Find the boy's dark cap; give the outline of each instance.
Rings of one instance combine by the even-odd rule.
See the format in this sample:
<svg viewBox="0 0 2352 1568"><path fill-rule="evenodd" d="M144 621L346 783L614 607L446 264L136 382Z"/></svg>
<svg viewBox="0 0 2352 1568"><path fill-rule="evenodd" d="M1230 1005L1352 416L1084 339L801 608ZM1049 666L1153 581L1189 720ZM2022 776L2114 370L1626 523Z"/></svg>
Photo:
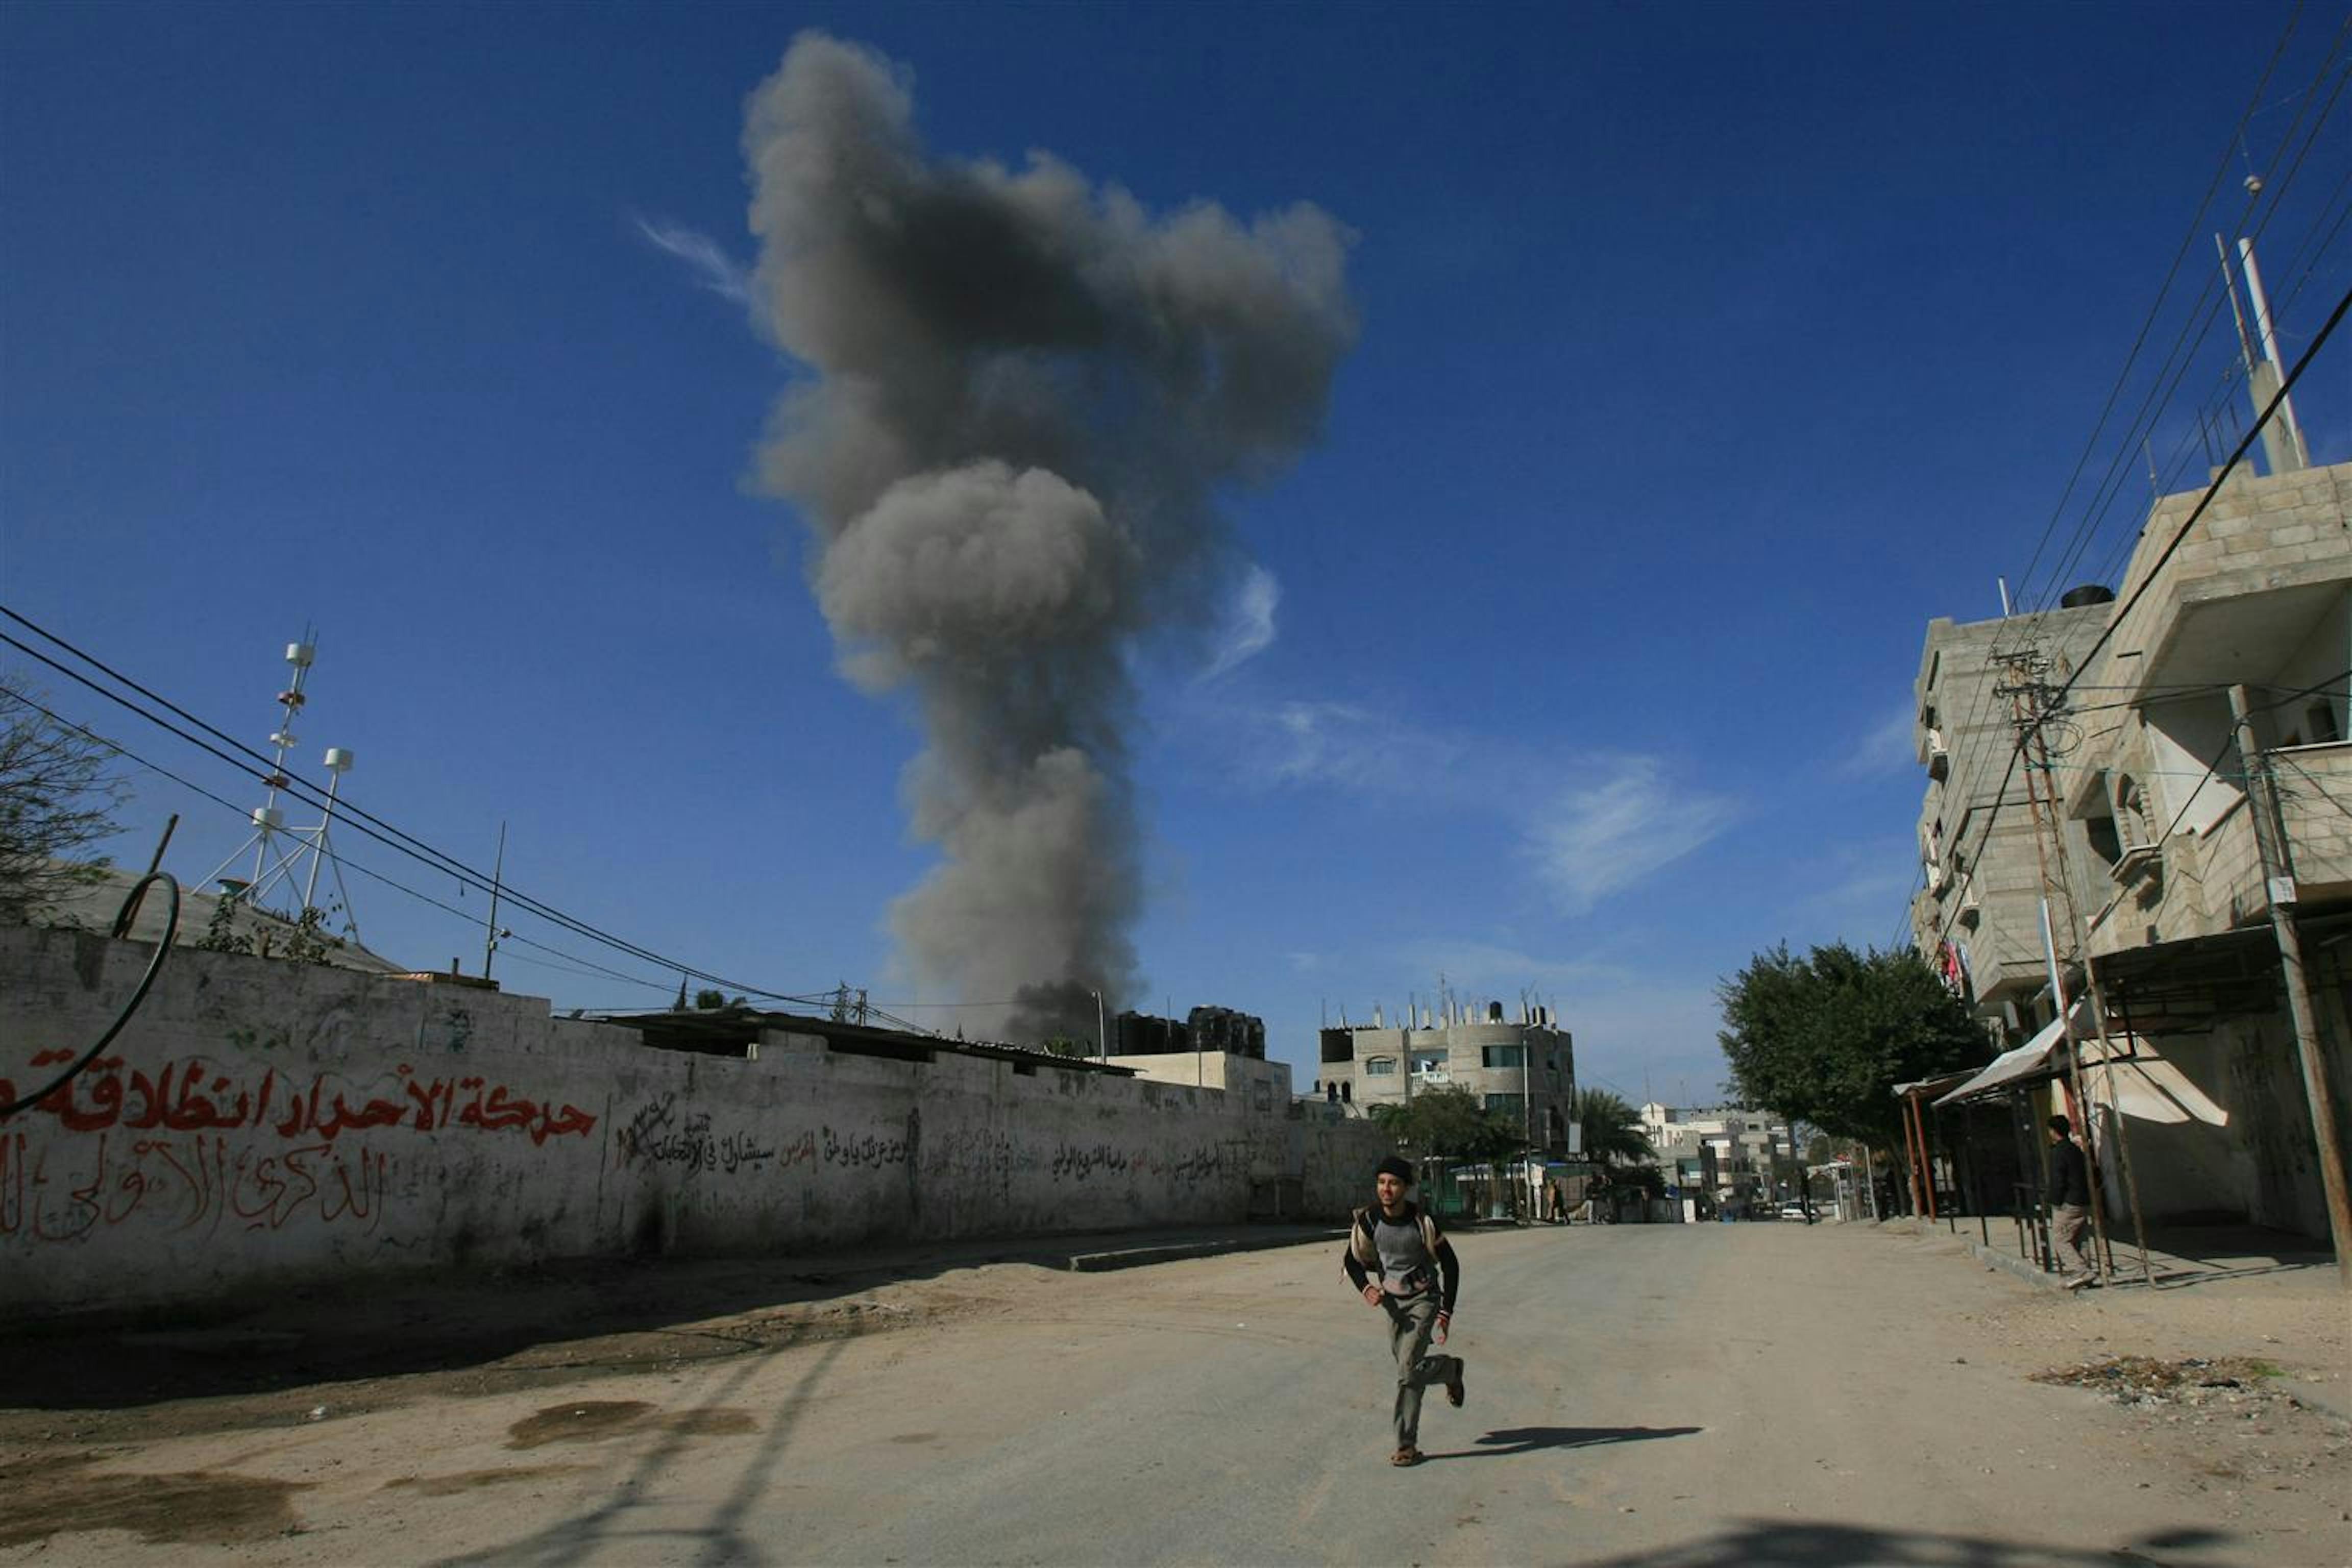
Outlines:
<svg viewBox="0 0 2352 1568"><path fill-rule="evenodd" d="M1381 1159L1376 1168L1376 1175L1393 1175L1408 1185L1413 1184L1414 1173L1412 1165L1400 1156L1391 1154Z"/></svg>

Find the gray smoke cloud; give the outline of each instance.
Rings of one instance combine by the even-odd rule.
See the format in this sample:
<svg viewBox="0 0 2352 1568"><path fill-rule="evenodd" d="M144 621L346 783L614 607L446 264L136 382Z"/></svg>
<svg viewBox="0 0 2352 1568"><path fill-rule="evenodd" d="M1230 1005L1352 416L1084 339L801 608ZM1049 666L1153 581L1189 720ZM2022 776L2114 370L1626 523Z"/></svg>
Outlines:
<svg viewBox="0 0 2352 1568"><path fill-rule="evenodd" d="M1345 286L1346 229L1303 203L1245 222L1206 202L1155 217L1129 195L1036 152L1022 168L930 157L915 132L910 76L869 48L804 33L748 103L745 140L759 255L751 292L762 326L808 373L779 400L759 458L761 484L796 504L814 532L810 575L849 677L867 690L913 693L927 741L906 777L914 833L941 848L940 864L892 907L892 926L918 983L974 1001L1020 1000L1000 1024L1017 1039L1059 1031L1091 1038L1096 991L1114 1011L1135 986L1141 858L1127 742L1135 706L1126 652L1142 633L1200 615L1207 585L1232 560L1215 495L1275 475L1318 434L1332 375L1356 332Z"/></svg>

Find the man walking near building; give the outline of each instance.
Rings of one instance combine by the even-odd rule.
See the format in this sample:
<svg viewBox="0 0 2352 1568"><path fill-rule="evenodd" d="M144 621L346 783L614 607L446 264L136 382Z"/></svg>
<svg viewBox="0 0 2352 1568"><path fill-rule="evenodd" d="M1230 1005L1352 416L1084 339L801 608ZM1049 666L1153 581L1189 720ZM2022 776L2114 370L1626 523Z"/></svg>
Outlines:
<svg viewBox="0 0 2352 1568"><path fill-rule="evenodd" d="M1407 1467L1420 1462L1417 1436L1423 1392L1430 1386L1444 1385L1449 1404L1459 1408L1465 1402L1464 1365L1457 1355L1430 1353L1430 1344L1445 1342L1458 1290L1460 1267L1454 1251L1432 1217L1406 1198L1412 1183L1412 1166L1393 1154L1380 1161L1375 1176L1376 1203L1356 1209L1342 1265L1349 1279L1367 1302L1381 1309L1387 1317L1398 1378L1392 1416L1395 1445L1390 1462Z"/></svg>
<svg viewBox="0 0 2352 1568"><path fill-rule="evenodd" d="M2052 1115L2047 1122L2051 1144L2052 1198L2051 1236L2053 1257L2063 1289L2077 1289L2095 1282L2094 1264L2082 1252L2081 1240L2088 1226L2091 1194L2085 1153L2070 1139L2071 1121L2064 1114Z"/></svg>

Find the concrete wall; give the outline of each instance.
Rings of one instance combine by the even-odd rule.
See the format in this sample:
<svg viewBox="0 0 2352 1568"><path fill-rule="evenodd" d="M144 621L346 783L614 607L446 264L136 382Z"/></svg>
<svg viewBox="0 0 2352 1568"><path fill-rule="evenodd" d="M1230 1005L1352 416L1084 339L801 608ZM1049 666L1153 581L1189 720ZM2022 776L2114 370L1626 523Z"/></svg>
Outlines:
<svg viewBox="0 0 2352 1568"><path fill-rule="evenodd" d="M752 1060L651 1051L622 1027L551 1018L545 1001L182 949L138 1014L89 1073L0 1126L0 1316L187 1300L383 1270L493 1265L602 1255L803 1251L885 1241L1238 1221L1248 1214L1254 1181L1287 1173L1332 1215L1369 1180L1364 1126L1321 1129L1250 1110L1249 1097L1037 1064L940 1054L927 1063L836 1054L810 1039L772 1034ZM29 1090L98 1037L132 990L152 948L77 932L0 927L0 1079Z"/></svg>

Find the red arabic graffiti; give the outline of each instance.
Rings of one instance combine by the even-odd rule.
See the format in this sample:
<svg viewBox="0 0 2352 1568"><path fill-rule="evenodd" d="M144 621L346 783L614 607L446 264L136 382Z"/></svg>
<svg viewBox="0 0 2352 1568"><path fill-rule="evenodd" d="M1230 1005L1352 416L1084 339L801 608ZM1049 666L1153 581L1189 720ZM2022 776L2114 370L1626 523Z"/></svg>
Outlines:
<svg viewBox="0 0 2352 1568"><path fill-rule="evenodd" d="M0 1237L43 1242L71 1242L97 1228L121 1226L135 1217L178 1231L278 1230L296 1218L347 1223L372 1232L381 1221L391 1167L390 1155L360 1144L336 1146L326 1143L268 1150L217 1135L172 1139L126 1139L100 1133L94 1141L35 1145L26 1133L0 1133Z"/></svg>
<svg viewBox="0 0 2352 1568"><path fill-rule="evenodd" d="M551 1137L589 1135L599 1118L571 1104L534 1101L479 1077L421 1079L407 1063L397 1066L391 1096L359 1089L329 1073L312 1074L306 1089L295 1076L281 1077L274 1067L248 1088L205 1057L167 1059L154 1074L125 1068L121 1057L100 1058L84 1072L19 1115L49 1114L68 1132L273 1131L283 1139L312 1137L331 1141L345 1132L399 1125L431 1132L455 1125L492 1132L520 1130L540 1146ZM72 1052L49 1049L32 1058L33 1069L71 1059ZM15 1096L10 1081L0 1078L0 1102Z"/></svg>

